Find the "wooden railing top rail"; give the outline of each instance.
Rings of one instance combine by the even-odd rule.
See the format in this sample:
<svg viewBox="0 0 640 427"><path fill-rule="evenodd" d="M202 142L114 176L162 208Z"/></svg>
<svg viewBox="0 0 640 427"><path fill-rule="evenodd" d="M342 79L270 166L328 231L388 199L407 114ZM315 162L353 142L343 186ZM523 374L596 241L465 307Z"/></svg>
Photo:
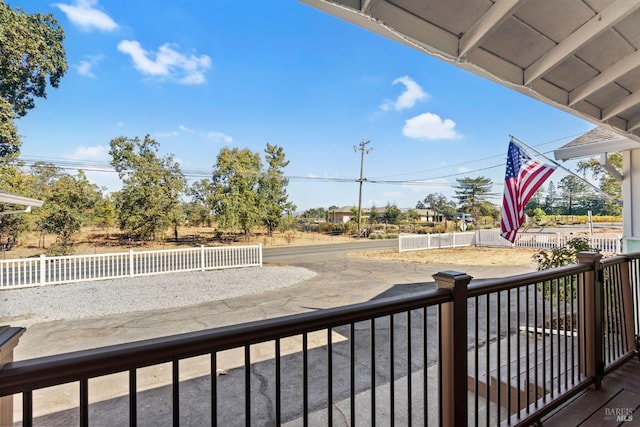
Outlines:
<svg viewBox="0 0 640 427"><path fill-rule="evenodd" d="M483 280L479 283L471 283L468 289L468 296L469 298L495 292L507 290L534 283L557 279L571 275L586 272L592 270L591 264L574 264L573 265L565 266L552 269L539 271L501 278Z"/></svg>
<svg viewBox="0 0 640 427"><path fill-rule="evenodd" d="M0 372L0 396L96 377L229 349L351 323L448 302L452 299L451 292L443 289L437 289L404 296L385 298L352 305L228 326L129 343L8 363Z"/></svg>

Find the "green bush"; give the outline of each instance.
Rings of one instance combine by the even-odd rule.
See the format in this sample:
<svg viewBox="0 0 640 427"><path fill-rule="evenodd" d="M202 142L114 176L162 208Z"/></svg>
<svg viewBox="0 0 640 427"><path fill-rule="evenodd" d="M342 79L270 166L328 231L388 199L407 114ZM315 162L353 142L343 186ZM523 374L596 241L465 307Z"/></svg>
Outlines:
<svg viewBox="0 0 640 427"><path fill-rule="evenodd" d="M548 250L540 250L531 257L537 264L537 270L544 270L577 263L577 254L584 251L595 252L599 252L599 250L591 247L587 239L582 237L577 237L568 241L565 247L555 248ZM537 284L538 291L542 292L544 299L549 300L550 298L563 300L570 295L571 300L576 297L577 287L577 278L574 276L571 277L559 278L556 280L542 282Z"/></svg>

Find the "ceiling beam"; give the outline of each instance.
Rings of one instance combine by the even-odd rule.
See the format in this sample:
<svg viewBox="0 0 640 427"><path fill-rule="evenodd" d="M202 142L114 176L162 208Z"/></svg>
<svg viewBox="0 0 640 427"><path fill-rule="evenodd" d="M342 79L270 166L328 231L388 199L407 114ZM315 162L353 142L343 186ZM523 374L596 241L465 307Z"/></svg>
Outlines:
<svg viewBox="0 0 640 427"><path fill-rule="evenodd" d="M525 2L517 0L496 0L493 4L462 36L459 41L459 46L458 59L464 56L470 51L480 45L485 38L487 37L506 20L511 17L517 8Z"/></svg>
<svg viewBox="0 0 640 427"><path fill-rule="evenodd" d="M626 130L628 132L632 132L639 128L640 128L640 117L636 117L628 121L627 127Z"/></svg>
<svg viewBox="0 0 640 427"><path fill-rule="evenodd" d="M569 105L572 106L584 99L598 90L609 84L630 71L640 66L640 49L632 54L626 57L614 64L606 68L604 71L575 89L569 93Z"/></svg>
<svg viewBox="0 0 640 427"><path fill-rule="evenodd" d="M640 7L640 3L636 0L617 0L610 4L571 34L564 39L527 68L524 70L524 84L527 85L560 63L566 58L591 40L610 28Z"/></svg>
<svg viewBox="0 0 640 427"><path fill-rule="evenodd" d="M623 98L619 101L603 109L602 114L601 120L607 120L626 110L635 106L640 102L640 91L631 94Z"/></svg>

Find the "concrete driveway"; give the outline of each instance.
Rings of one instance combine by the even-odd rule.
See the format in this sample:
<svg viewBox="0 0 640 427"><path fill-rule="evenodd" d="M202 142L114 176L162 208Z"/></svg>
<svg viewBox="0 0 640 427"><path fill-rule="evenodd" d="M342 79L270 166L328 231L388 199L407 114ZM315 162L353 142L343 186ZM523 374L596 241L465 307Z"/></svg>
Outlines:
<svg viewBox="0 0 640 427"><path fill-rule="evenodd" d="M440 271L458 269L476 278L501 277L533 271L534 266L510 266L506 267L486 266L453 267L449 265L429 265L374 261L345 256L341 251L327 251L322 255L294 256L290 254L286 258L269 257L270 262L281 263L285 259L288 264L306 268L317 273L313 278L289 287L241 297L183 308L73 320L65 320L35 324L23 335L16 351L17 360L162 336L244 322L351 304L378 298L434 288L432 275ZM77 410L66 410L65 405L76 403L77 385L59 387L55 392L41 393L42 405L36 406L40 424L68 424L77 419ZM126 423L126 398L117 397L127 392L109 381L96 388L92 407L108 410L107 418L96 418L95 424L117 424L121 416ZM151 393L170 393L170 387L164 386L170 378L168 366L149 368L148 374L140 373L142 387ZM197 381L208 369L206 361L195 361L192 367L183 372L181 363L181 379ZM146 412L144 424L153 425L158 422L166 423L169 415L165 405ZM202 418L184 418L184 425L200 425ZM321 338L309 345L320 348L324 344ZM21 417L18 398L16 416ZM362 351L366 351L367 342L362 342ZM124 404L123 411L113 409ZM361 375L370 375L365 368Z"/></svg>

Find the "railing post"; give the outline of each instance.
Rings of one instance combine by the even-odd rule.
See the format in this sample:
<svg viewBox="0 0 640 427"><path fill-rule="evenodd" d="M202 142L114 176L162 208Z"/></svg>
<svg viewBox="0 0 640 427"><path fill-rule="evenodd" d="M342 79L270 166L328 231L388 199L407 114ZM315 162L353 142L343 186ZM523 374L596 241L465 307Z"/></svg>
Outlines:
<svg viewBox="0 0 640 427"><path fill-rule="evenodd" d="M621 280L622 296L623 312L626 337L625 337L627 346L626 350L632 353L635 349L635 336L634 317L633 298L632 285L630 275L630 265L631 259L627 258L620 266L621 270Z"/></svg>
<svg viewBox="0 0 640 427"><path fill-rule="evenodd" d="M43 253L40 256L40 271L39 284L42 286L46 284L46 257Z"/></svg>
<svg viewBox="0 0 640 427"><path fill-rule="evenodd" d="M200 246L201 249L200 253L201 271L205 271L205 246L203 245Z"/></svg>
<svg viewBox="0 0 640 427"><path fill-rule="evenodd" d="M603 346L603 313L604 309L603 282L603 269L600 261L602 255L596 252L582 252L577 255L578 263L591 265L591 271L586 272L579 284L581 288L580 292L583 297L579 305L581 306L580 330L584 332L584 342L581 346L581 352L583 348L584 373L589 377L594 377L594 387L599 390L604 373Z"/></svg>
<svg viewBox="0 0 640 427"><path fill-rule="evenodd" d="M13 356L14 348L17 346L19 339L26 329L19 327L0 326L0 371L7 364L13 361ZM0 398L0 426L13 426L13 395L11 395Z"/></svg>
<svg viewBox="0 0 640 427"><path fill-rule="evenodd" d="M259 255L259 266L262 267L263 265L263 250L262 243L259 243L259 249L258 247Z"/></svg>
<svg viewBox="0 0 640 427"><path fill-rule="evenodd" d="M440 343L441 349L441 355L440 364L442 373L440 387L442 399L440 403L442 410L442 417L440 425L449 426L468 426L468 397L467 378L468 374L467 355L467 286L473 277L464 273L453 271L444 271L433 275L437 288L452 290L453 302L445 303L440 306L440 318L442 323L439 325L442 339Z"/></svg>

